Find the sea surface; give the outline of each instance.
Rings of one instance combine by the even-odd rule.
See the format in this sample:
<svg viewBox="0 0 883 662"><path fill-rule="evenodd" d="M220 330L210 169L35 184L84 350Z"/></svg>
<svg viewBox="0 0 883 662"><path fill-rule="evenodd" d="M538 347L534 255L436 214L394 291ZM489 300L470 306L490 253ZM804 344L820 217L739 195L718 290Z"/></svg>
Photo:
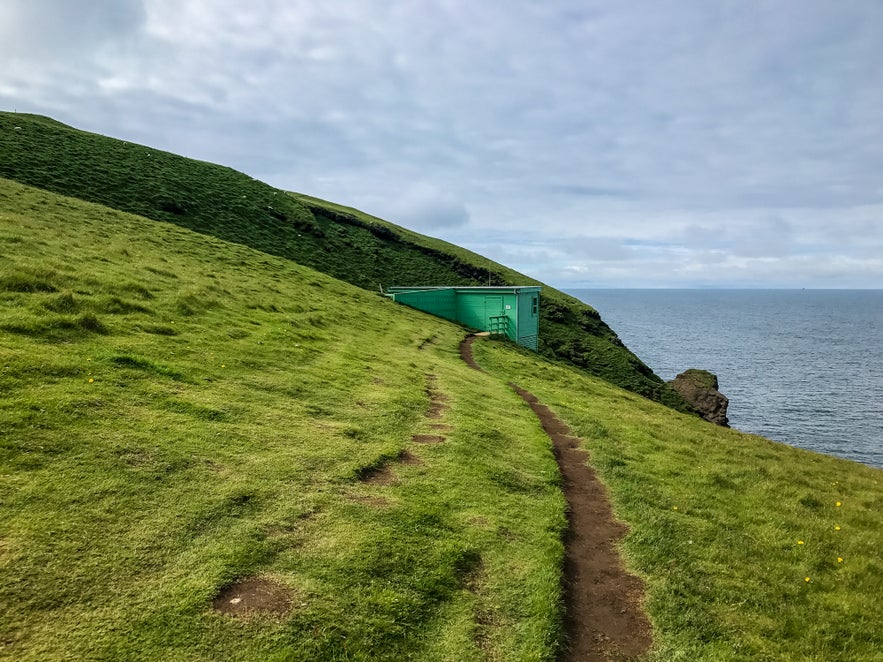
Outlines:
<svg viewBox="0 0 883 662"><path fill-rule="evenodd" d="M720 391L729 398L728 414L731 427L804 448L883 468L883 290L569 290L567 292L595 308L629 348L666 381L688 368L701 368L717 374Z"/></svg>

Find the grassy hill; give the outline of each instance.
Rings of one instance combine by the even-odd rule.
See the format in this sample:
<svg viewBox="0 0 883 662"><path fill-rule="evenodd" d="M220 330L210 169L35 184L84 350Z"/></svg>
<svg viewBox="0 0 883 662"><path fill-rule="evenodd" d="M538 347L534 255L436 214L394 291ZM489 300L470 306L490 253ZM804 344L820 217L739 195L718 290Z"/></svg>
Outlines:
<svg viewBox="0 0 883 662"><path fill-rule="evenodd" d="M477 342L474 354L487 373L470 370L458 357L462 328L402 306L268 251L0 179L0 642L1 659L554 660L561 642L561 579L565 506L550 444L529 409L507 384L512 380L541 398L578 434L629 533L621 545L628 567L644 579L655 641L651 660L879 660L883 644L883 566L883 471L726 430L637 396L564 363L500 342ZM265 611L228 615L215 608L244 585L265 602ZM368 224L375 221L325 203L291 197L292 205L323 206ZM335 222L312 212L302 220L304 237L311 219L328 235ZM47 177L67 177L47 164Z"/></svg>
<svg viewBox="0 0 883 662"><path fill-rule="evenodd" d="M511 416L521 401L506 385L469 369L458 357L461 329L286 260L176 227L0 180L0 520L0 657L11 659L387 659L406 660L551 659L559 637L559 584L564 506L549 442L530 416ZM236 579L257 576L281 590L282 613L237 620L213 611L211 601Z"/></svg>
<svg viewBox="0 0 883 662"><path fill-rule="evenodd" d="M306 196L280 191L229 168L188 159L151 148L80 131L45 117L0 112L0 176L156 220L165 221L295 261L374 292L381 285L495 284L542 284L464 249L404 229L352 209ZM683 411L689 410L683 399L625 347L594 309L544 284L540 315L540 353L563 360L623 387Z"/></svg>
<svg viewBox="0 0 883 662"><path fill-rule="evenodd" d="M883 540L883 471L845 460L818 454L721 427L670 410L559 365L537 361L526 352L505 348L499 343L476 343L476 358L484 368L531 391L570 425L611 494L617 516L632 528L623 545L628 564L647 584L647 605L657 640L652 660L762 660L867 661L883 659L883 566L880 551Z"/></svg>
<svg viewBox="0 0 883 662"><path fill-rule="evenodd" d="M674 411L506 343L476 343L476 355L489 374L466 369L457 352L462 330L296 264L231 243L0 179L0 540L0 601L4 606L0 659L33 660L66 658L552 660L559 644L563 503L549 441L506 382L513 379L544 399L576 431L609 489L619 517L632 528L623 548L630 567L645 579L656 641L653 659L717 660L736 659L874 660L883 645L880 560L883 472L720 428ZM212 602L240 578L256 578L279 591L279 611L240 619L218 614Z"/></svg>

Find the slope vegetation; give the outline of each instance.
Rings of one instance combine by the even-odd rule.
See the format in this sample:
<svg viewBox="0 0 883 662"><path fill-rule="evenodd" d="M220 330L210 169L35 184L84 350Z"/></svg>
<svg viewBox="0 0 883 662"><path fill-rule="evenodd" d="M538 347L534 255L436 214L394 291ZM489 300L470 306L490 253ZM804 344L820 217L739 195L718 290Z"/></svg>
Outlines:
<svg viewBox="0 0 883 662"><path fill-rule="evenodd" d="M0 112L0 175L26 184L174 224L295 261L374 292L380 285L501 284L536 284L540 283L466 250L438 240L434 240L348 208L301 195L285 193L228 168L188 159L150 148L80 131L43 117ZM681 410L688 410L686 402L625 347L592 307L545 285L540 312L540 353L567 362L618 385Z"/></svg>
<svg viewBox="0 0 883 662"><path fill-rule="evenodd" d="M666 400L665 393L590 310L550 291L544 321L554 361L501 342L475 342L475 356L487 373L470 370L458 357L461 328L379 298L372 280L470 282L487 277L532 282L481 258L336 205L276 191L239 173L76 131L43 118L0 114L0 168L47 191L0 179L0 622L0 657L18 660L71 659L552 660L561 646L561 575L565 508L550 442L509 382L531 391L573 431L610 493L617 516L631 528L622 546L628 568L644 580L655 640L652 660L876 660L883 649L882 471L713 426L612 386L611 381ZM76 199L91 197L147 218Z"/></svg>
<svg viewBox="0 0 883 662"><path fill-rule="evenodd" d="M427 660L552 659L560 638L559 588L564 508L553 454L539 428L508 387L463 365L458 352L462 329L286 260L176 227L0 179L0 532L1 657L18 660L75 659L423 659Z"/></svg>
<svg viewBox="0 0 883 662"><path fill-rule="evenodd" d="M883 471L841 459L813 453L724 428L664 408L561 365L540 362L526 352L487 342L474 344L475 358L485 369L530 391L559 415L580 438L591 463L609 489L616 515L631 528L623 547L629 566L645 579L648 592L647 606L656 634L654 660L803 660L834 661L879 660L883 645L883 571L880 554L883 536Z"/></svg>
<svg viewBox="0 0 883 662"><path fill-rule="evenodd" d="M608 488L618 517L631 528L622 544L627 566L645 582L655 643L650 658L661 660L875 660L883 646L880 551L883 540L883 471L715 427L503 342L475 342L475 356L487 373L471 370L458 357L462 329L286 260L187 230L0 179L0 532L0 657L12 660L80 659L553 660L561 644L561 578L565 505L549 439L508 382L513 381L540 398L570 427Z"/></svg>

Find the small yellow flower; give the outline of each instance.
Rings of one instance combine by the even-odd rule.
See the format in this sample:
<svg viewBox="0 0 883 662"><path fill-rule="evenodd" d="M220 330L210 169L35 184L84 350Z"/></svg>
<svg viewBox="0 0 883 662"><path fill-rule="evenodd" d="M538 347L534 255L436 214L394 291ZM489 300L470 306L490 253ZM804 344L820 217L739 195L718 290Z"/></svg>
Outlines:
<svg viewBox="0 0 883 662"><path fill-rule="evenodd" d="M678 510L678 506L673 506L672 509L676 511Z"/></svg>
<svg viewBox="0 0 883 662"><path fill-rule="evenodd" d="M798 540L797 544L799 545L803 545L804 543L804 541L802 540Z"/></svg>
<svg viewBox="0 0 883 662"><path fill-rule="evenodd" d="M835 505L837 506L835 507L841 507L841 505L842 505L840 501L837 501Z"/></svg>
<svg viewBox="0 0 883 662"><path fill-rule="evenodd" d="M221 368L225 368L226 367L224 363L223 365L222 363Z"/></svg>
<svg viewBox="0 0 883 662"><path fill-rule="evenodd" d="M92 379L91 377L88 381L89 383L93 383L94 381L93 377Z"/></svg>
<svg viewBox="0 0 883 662"><path fill-rule="evenodd" d="M842 563L843 562L843 558L842 557L838 557L837 560L838 563Z"/></svg>
<svg viewBox="0 0 883 662"><path fill-rule="evenodd" d="M835 525L834 530L836 531L840 531L841 529L842 528L838 525Z"/></svg>
<svg viewBox="0 0 883 662"><path fill-rule="evenodd" d="M805 577L805 582L811 582L810 577Z"/></svg>

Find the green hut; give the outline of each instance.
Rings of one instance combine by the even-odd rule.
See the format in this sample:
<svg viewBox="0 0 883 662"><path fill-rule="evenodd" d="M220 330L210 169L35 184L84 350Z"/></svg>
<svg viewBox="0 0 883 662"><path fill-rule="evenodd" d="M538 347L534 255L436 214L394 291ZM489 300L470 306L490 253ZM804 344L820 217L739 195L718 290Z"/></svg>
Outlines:
<svg viewBox="0 0 883 662"><path fill-rule="evenodd" d="M472 287L462 286L441 286L437 287L391 287L387 289L386 295L398 302L443 318L461 323L471 328L503 336L529 349L537 350L539 310L539 294L542 287L536 286Z"/></svg>

